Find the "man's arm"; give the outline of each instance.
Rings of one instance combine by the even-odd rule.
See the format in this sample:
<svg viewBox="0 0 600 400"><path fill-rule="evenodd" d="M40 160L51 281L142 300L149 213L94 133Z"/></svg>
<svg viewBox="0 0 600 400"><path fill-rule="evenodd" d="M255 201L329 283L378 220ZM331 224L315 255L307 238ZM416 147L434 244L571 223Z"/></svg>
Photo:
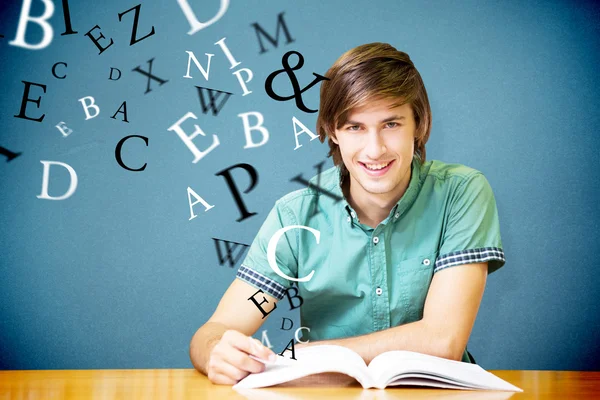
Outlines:
<svg viewBox="0 0 600 400"><path fill-rule="evenodd" d="M337 344L353 349L368 363L379 354L392 350L408 350L460 361L470 336L481 301L486 283L488 267L487 262L467 264L444 269L434 274L426 299L423 318L414 322L365 335L341 339L313 342L307 345L328 344ZM298 344L297 348L305 346Z"/></svg>
<svg viewBox="0 0 600 400"><path fill-rule="evenodd" d="M234 383L243 377L239 369L249 372L259 372L264 365L249 358L247 354L253 354L260 358L267 359L273 352L260 344L257 340L250 338L264 322L263 315L249 298L253 296L258 290L251 285L236 278L221 299L214 313L204 325L197 330L190 342L190 358L194 368L208 376L216 383ZM262 303L261 307L268 312L274 307L277 300L266 293L258 293L254 297L259 304L264 298L268 302ZM233 371L232 366L238 366L238 371ZM212 353L214 348L218 350L216 356ZM211 372L211 367L217 367ZM219 359L225 363L218 363ZM211 375L216 375L214 380ZM227 379L223 375L228 374ZM210 365L215 363L220 365ZM216 348L217 344L221 346Z"/></svg>

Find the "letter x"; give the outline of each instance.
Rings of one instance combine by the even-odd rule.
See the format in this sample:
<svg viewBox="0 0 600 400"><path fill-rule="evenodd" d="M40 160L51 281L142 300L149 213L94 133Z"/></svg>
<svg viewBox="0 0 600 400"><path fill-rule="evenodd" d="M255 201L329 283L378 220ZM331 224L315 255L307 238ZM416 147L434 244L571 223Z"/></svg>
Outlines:
<svg viewBox="0 0 600 400"><path fill-rule="evenodd" d="M312 217L318 213L318 200L320 193L322 193L330 197L338 202L342 200L343 198L337 195L327 191L320 187L320 181L322 169L325 162L326 161L322 161L322 162L314 166L317 170L317 180L316 185L306 180L302 177L302 173L289 180L293 182L298 182L302 184L308 185L309 188L313 188L317 190L317 202L316 202L313 210Z"/></svg>
<svg viewBox="0 0 600 400"><path fill-rule="evenodd" d="M147 86L146 92L143 94L146 94L151 91L150 87L151 81L151 79L155 80L159 82L159 86L169 81L167 80L163 80L152 74L152 65L154 58L153 58L149 60L148 61L148 65L149 64L147 72L141 69L140 66L137 67L132 70L140 73L148 77Z"/></svg>

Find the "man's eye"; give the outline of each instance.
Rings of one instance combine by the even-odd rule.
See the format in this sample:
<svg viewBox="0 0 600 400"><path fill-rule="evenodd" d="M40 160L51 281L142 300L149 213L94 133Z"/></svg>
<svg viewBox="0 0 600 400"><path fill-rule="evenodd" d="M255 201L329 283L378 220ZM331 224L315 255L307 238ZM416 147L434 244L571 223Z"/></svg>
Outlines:
<svg viewBox="0 0 600 400"><path fill-rule="evenodd" d="M386 127L390 128L394 128L399 126L399 124L395 122L388 122L387 124L386 122Z"/></svg>
<svg viewBox="0 0 600 400"><path fill-rule="evenodd" d="M356 131L360 129L361 128L357 125L353 125L349 126L345 129L352 131Z"/></svg>

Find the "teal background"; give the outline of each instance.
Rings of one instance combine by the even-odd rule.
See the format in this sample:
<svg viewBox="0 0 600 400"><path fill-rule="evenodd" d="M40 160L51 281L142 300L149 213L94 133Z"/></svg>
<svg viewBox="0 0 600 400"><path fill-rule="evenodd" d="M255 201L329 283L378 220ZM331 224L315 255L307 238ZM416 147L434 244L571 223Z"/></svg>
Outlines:
<svg viewBox="0 0 600 400"><path fill-rule="evenodd" d="M235 269L219 265L212 237L249 244L277 198L302 186L289 180L300 173L307 179L316 172L313 166L326 158L327 146L302 134L300 149L294 151L293 115L314 131L317 115L300 112L293 102L276 102L266 95L263 82L272 71L281 68L281 56L291 49L302 53L306 63L297 76L303 86L312 81L312 72L323 74L344 51L363 43L385 41L408 53L424 79L434 116L426 158L466 164L483 172L495 192L507 265L490 277L468 348L485 369L600 370L598 289L599 153L598 73L600 30L598 6L586 1L295 1L233 0L226 14L216 23L190 37L188 23L175 0L142 2L138 36L146 35L153 25L157 34L129 47L133 13L126 14L120 23L117 15L140 2L71 2L71 20L77 35L61 36L64 29L61 3L56 1L53 42L44 50L27 50L7 44L15 37L21 2L5 0L0 7L0 88L0 145L22 155L8 163L0 156L0 369L191 368L187 350L191 336L208 318L235 275ZM43 167L39 160L61 161L75 168L79 181L76 193L65 201L40 200ZM259 214L238 223L239 212L223 178L214 174L236 163L250 163L260 175L256 189L243 196L248 210ZM222 144L195 165L190 151L169 127L190 110L208 137L194 140L200 150L209 146L215 133ZM247 150L240 112L261 111L271 138L264 146ZM298 328L298 314L283 301L256 336L265 328L276 351L284 348L294 333L280 330L282 317L290 317ZM252 23L257 22L273 36L278 14L282 12L294 42L286 44L282 31L278 47L261 54ZM48 85L39 109L29 102L28 115L47 115L42 123L18 119L24 80ZM202 113L195 84L234 93L218 116ZM245 96L216 41L224 37L234 57L253 72L252 94ZM123 160L134 168L148 162L145 172L127 172L116 163L113 150L120 139L133 134L149 137L149 147L136 138L123 146ZM188 49L206 66L206 53L213 53L208 83L193 66L191 79L185 79ZM154 58L153 74L169 81L145 95L146 77L130 70L138 66L146 70L149 58ZM97 24L115 43L101 55L85 33ZM51 167L50 194L63 194L69 184L66 169ZM201 205L195 207L198 217L189 222L188 185L215 207L206 213ZM190 1L200 21L206 21L217 13L219 1ZM93 95L101 115L87 121L78 99ZM50 74L53 63L67 62L67 78L59 81ZM304 94L306 105L318 108L318 85ZM126 100L129 123L109 118ZM241 190L250 182L244 170L231 172ZM30 23L27 35L29 42L39 41L40 28ZM54 126L63 120L74 132L65 139ZM289 82L283 77L276 79L278 93L290 94ZM111 66L124 72L119 81L108 81ZM40 15L44 8L35 0L32 14ZM41 94L41 88L32 87L31 98Z"/></svg>

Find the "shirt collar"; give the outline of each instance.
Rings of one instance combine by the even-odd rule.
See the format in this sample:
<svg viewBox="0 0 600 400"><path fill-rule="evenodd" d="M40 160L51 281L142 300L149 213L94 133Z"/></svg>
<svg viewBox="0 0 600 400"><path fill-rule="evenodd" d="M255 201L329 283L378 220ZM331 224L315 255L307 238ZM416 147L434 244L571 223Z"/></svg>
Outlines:
<svg viewBox="0 0 600 400"><path fill-rule="evenodd" d="M387 219L392 218L392 221L397 221L403 214L414 202L421 188L424 179L423 172L424 171L419 157L414 155L411 166L411 178L407 189L400 199L392 209ZM342 178L340 164L336 168L336 172L335 176L337 177L336 184L331 186L332 193L342 198L342 206L346 211L347 215L353 219L356 219L356 213L349 204L342 190ZM348 175L345 179L349 179Z"/></svg>

